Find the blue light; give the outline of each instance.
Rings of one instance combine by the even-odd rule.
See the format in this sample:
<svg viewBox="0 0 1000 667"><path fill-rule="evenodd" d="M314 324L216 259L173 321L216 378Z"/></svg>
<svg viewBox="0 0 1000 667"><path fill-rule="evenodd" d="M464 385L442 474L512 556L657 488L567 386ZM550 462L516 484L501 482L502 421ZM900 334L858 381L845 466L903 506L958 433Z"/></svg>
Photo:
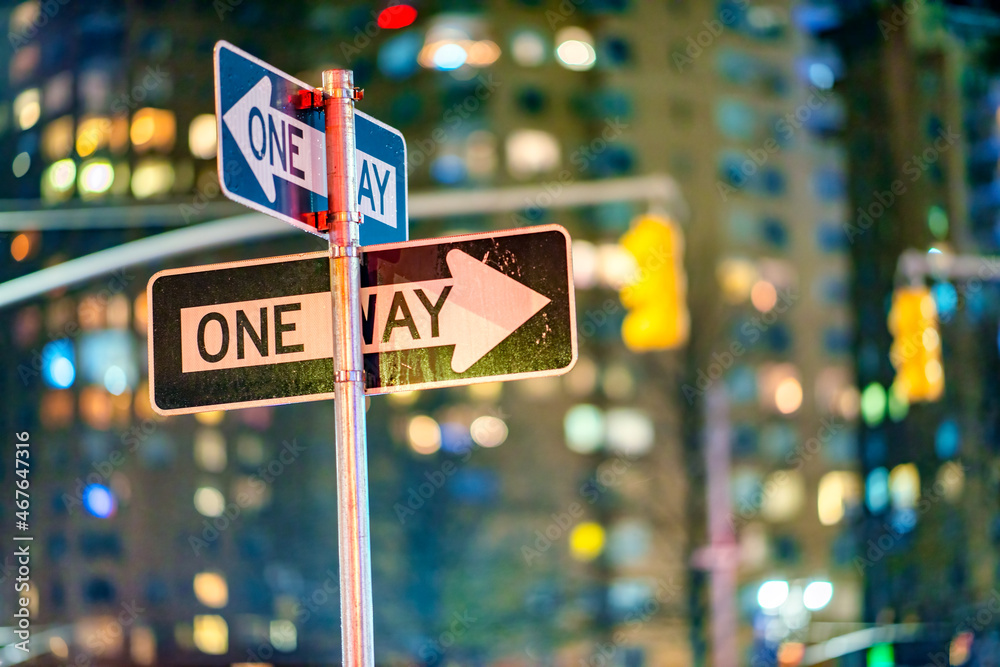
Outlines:
<svg viewBox="0 0 1000 667"><path fill-rule="evenodd" d="M886 508L889 500L889 474L887 469L882 466L871 471L867 477L865 494L866 498L866 503L870 511L874 514L878 514Z"/></svg>
<svg viewBox="0 0 1000 667"><path fill-rule="evenodd" d="M116 509L116 502L111 490L101 484L91 484L84 488L83 495L83 503L86 510L95 517L102 518L108 518L112 516Z"/></svg>
<svg viewBox="0 0 1000 667"><path fill-rule="evenodd" d="M435 160L431 165L430 172L432 177L437 181L443 184L450 185L462 182L466 176L466 168L464 163L460 157L456 155L443 155Z"/></svg>
<svg viewBox="0 0 1000 667"><path fill-rule="evenodd" d="M941 320L946 321L950 320L954 315L956 311L958 303L958 298L956 290L954 286L947 282L942 282L934 285L931 289L932 296L936 304L939 316Z"/></svg>
<svg viewBox="0 0 1000 667"><path fill-rule="evenodd" d="M468 56L464 48L458 44L454 43L448 43L437 48L432 57L433 63L438 69L447 71L457 69L463 65L466 61Z"/></svg>
<svg viewBox="0 0 1000 667"><path fill-rule="evenodd" d="M423 39L420 34L413 32L407 32L386 41L378 52L377 61L379 70L389 79L398 80L404 79L412 75L418 69L418 56L423 44Z"/></svg>
<svg viewBox="0 0 1000 667"><path fill-rule="evenodd" d="M120 395L124 392L128 385L125 373L119 366L110 366L107 370L104 377L104 384L106 389L112 394L116 396Z"/></svg>
<svg viewBox="0 0 1000 667"><path fill-rule="evenodd" d="M76 376L75 361L75 355L73 345L69 339L62 339L46 344L42 351L42 376L44 381L53 388L64 389L72 386Z"/></svg>
<svg viewBox="0 0 1000 667"><path fill-rule="evenodd" d="M956 422L950 418L942 421L937 430L935 440L935 451L938 457L943 460L948 460L954 458L958 453L961 442L961 437L959 428Z"/></svg>

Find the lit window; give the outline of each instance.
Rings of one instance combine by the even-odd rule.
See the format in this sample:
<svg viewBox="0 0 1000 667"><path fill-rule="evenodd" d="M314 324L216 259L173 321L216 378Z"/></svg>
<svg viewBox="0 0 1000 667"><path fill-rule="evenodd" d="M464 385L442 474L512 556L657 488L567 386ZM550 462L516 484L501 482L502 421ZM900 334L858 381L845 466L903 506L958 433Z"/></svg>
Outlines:
<svg viewBox="0 0 1000 667"><path fill-rule="evenodd" d="M61 201L66 199L72 194L72 190L75 183L77 170L74 162L70 159L62 159L49 166L45 171L42 178L41 188L43 196L47 201Z"/></svg>
<svg viewBox="0 0 1000 667"><path fill-rule="evenodd" d="M110 188L114 180L114 170L109 162L105 160L92 160L83 164L80 170L78 187L82 198L86 199L105 194Z"/></svg>
<svg viewBox="0 0 1000 667"><path fill-rule="evenodd" d="M805 482L802 473L797 470L781 470L768 475L763 482L763 502L761 506L761 515L766 519L773 522L783 522L794 518L799 512L803 505L805 497Z"/></svg>
<svg viewBox="0 0 1000 667"><path fill-rule="evenodd" d="M949 502L953 503L959 500L964 489L965 477L964 469L962 465L954 461L950 461L943 464L939 469L936 476L936 486L942 489L944 498Z"/></svg>
<svg viewBox="0 0 1000 667"><path fill-rule="evenodd" d="M193 621L193 643L203 653L215 655L222 655L228 652L229 648L228 635L228 625L222 617L217 615L196 615Z"/></svg>
<svg viewBox="0 0 1000 667"><path fill-rule="evenodd" d="M221 515L225 508L225 500L223 495L218 489L208 486L199 487L194 496L194 503L195 507L200 514L209 517L217 517Z"/></svg>
<svg viewBox="0 0 1000 667"><path fill-rule="evenodd" d="M131 189L134 196L138 199L143 199L167 193L173 187L175 176L174 168L169 161L162 159L145 159L138 163L132 176Z"/></svg>
<svg viewBox="0 0 1000 667"><path fill-rule="evenodd" d="M856 473L843 471L836 471L825 474L819 482L817 498L817 505L819 520L824 525L834 525L842 520L846 510L859 500L861 488L860 479Z"/></svg>
<svg viewBox="0 0 1000 667"><path fill-rule="evenodd" d="M793 377L789 377L782 380L778 385L774 393L775 404L779 412L783 414L790 414L794 412L801 406L802 400L802 389L798 380Z"/></svg>
<svg viewBox="0 0 1000 667"><path fill-rule="evenodd" d="M467 50L468 56L465 63L473 67L486 67L492 64L498 59L501 54L501 50L497 44L490 40L478 40L469 45Z"/></svg>
<svg viewBox="0 0 1000 667"><path fill-rule="evenodd" d="M111 490L106 486L99 484L91 484L84 488L82 494L82 500L84 508L92 515L99 518L109 518L115 513L117 504L115 497Z"/></svg>
<svg viewBox="0 0 1000 667"><path fill-rule="evenodd" d="M602 243L597 248L597 273L601 285L612 289L621 290L627 285L641 279L641 275L635 255L622 245L615 243Z"/></svg>
<svg viewBox="0 0 1000 667"><path fill-rule="evenodd" d="M866 424L871 427L878 426L884 420L887 404L887 395L883 386L876 382L871 382L864 390L861 394L860 401L861 414Z"/></svg>
<svg viewBox="0 0 1000 667"><path fill-rule="evenodd" d="M943 460L947 460L953 458L958 454L961 444L961 434L958 425L954 419L945 419L940 424L936 432L935 439L935 451L938 457Z"/></svg>
<svg viewBox="0 0 1000 667"><path fill-rule="evenodd" d="M90 156L97 150L107 146L111 135L111 119L105 116L89 116L82 119L77 129L76 144L76 151L82 157Z"/></svg>
<svg viewBox="0 0 1000 667"><path fill-rule="evenodd" d="M175 115L172 111L147 107L137 111L132 119L129 135L133 145L138 152L143 152L147 150L156 150L168 153L173 147L175 139L176 127Z"/></svg>
<svg viewBox="0 0 1000 667"><path fill-rule="evenodd" d="M570 555L575 559L582 561L591 561L598 557L603 551L605 542L605 531L600 524L593 522L582 522L573 527L569 536Z"/></svg>
<svg viewBox="0 0 1000 667"><path fill-rule="evenodd" d="M82 390L80 396L80 416L87 425L97 430L107 430L110 425L113 408L111 402L111 396L103 387L89 386Z"/></svg>
<svg viewBox="0 0 1000 667"><path fill-rule="evenodd" d="M47 343L42 350L42 377L49 386L58 389L64 389L72 386L76 376L76 366L74 348L72 342L67 339Z"/></svg>
<svg viewBox="0 0 1000 667"><path fill-rule="evenodd" d="M725 137L742 141L751 141L757 136L759 120L755 111L750 105L735 99L724 99L717 102L714 111L716 125Z"/></svg>
<svg viewBox="0 0 1000 667"><path fill-rule="evenodd" d="M123 637L122 626L113 615L105 616L87 616L76 621L73 628L75 637L102 638L101 645L103 649L99 656L101 662L121 662L110 659L121 654L123 647ZM114 588L111 583L104 579L96 578L91 580L84 586L84 592L88 602L112 602L114 595Z"/></svg>
<svg viewBox="0 0 1000 667"><path fill-rule="evenodd" d="M574 240L572 246L574 285L577 290L591 288L596 284L598 271L598 255L597 250L593 243L583 240Z"/></svg>
<svg viewBox="0 0 1000 667"><path fill-rule="evenodd" d="M21 152L16 155L11 165L12 172L15 178L21 178L27 173L31 165L31 156L26 152Z"/></svg>
<svg viewBox="0 0 1000 667"><path fill-rule="evenodd" d="M560 146L554 135L541 130L535 130L523 129L512 132L506 139L505 146L508 172L515 178L523 179L555 169L560 163Z"/></svg>
<svg viewBox="0 0 1000 667"><path fill-rule="evenodd" d="M750 296L751 290L758 281L758 271L753 262L748 260L731 258L719 261L716 268L716 277L722 290L724 298L731 304L739 304L745 302Z"/></svg>
<svg viewBox="0 0 1000 667"><path fill-rule="evenodd" d="M151 665L155 663L156 657L156 638L152 629L145 626L136 626L131 629L130 636L130 653L132 661L139 665Z"/></svg>
<svg viewBox="0 0 1000 667"><path fill-rule="evenodd" d="M504 442L508 435L508 428L506 424L502 419L488 415L484 415L474 420L471 425L469 431L474 442L483 447L489 448L498 446Z"/></svg>
<svg viewBox="0 0 1000 667"><path fill-rule="evenodd" d="M759 280L753 286L750 293L751 302L756 309L763 313L768 312L774 308L777 303L777 292L773 284L765 280Z"/></svg>
<svg viewBox="0 0 1000 667"><path fill-rule="evenodd" d="M885 467L874 468L868 475L865 490L866 504L870 512L877 514L881 512L887 507L889 500L889 474Z"/></svg>
<svg viewBox="0 0 1000 667"><path fill-rule="evenodd" d="M758 368L758 393L763 406L784 414L790 414L798 410L802 402L802 389L797 369L793 364L787 363L763 364Z"/></svg>
<svg viewBox="0 0 1000 667"><path fill-rule="evenodd" d="M225 411L207 411L198 413L195 416L196 421L207 426L214 426L220 424L223 420L225 416Z"/></svg>
<svg viewBox="0 0 1000 667"><path fill-rule="evenodd" d="M13 113L18 125L21 130L26 130L32 127L38 122L41 113L40 94L38 88L33 88L22 92L15 97L13 103Z"/></svg>
<svg viewBox="0 0 1000 667"><path fill-rule="evenodd" d="M642 411L629 408L616 408L608 411L606 415L606 429L608 450L630 457L640 456L650 451L654 442L655 436L652 420Z"/></svg>
<svg viewBox="0 0 1000 667"><path fill-rule="evenodd" d="M288 653L294 651L297 646L297 631L295 626L292 621L281 619L277 619L270 622L269 633L269 641L276 651Z"/></svg>
<svg viewBox="0 0 1000 667"><path fill-rule="evenodd" d="M920 484L919 473L914 463L896 465L889 474L888 482L890 498L894 509L901 510L906 510L915 508L920 496Z"/></svg>
<svg viewBox="0 0 1000 667"><path fill-rule="evenodd" d="M270 486L261 484L259 479L251 476L244 476L234 480L232 484L232 496L243 510L257 510L262 508L270 502L271 496Z"/></svg>
<svg viewBox="0 0 1000 667"><path fill-rule="evenodd" d="M204 159L211 159L216 156L217 148L217 126L215 114L202 114L195 117L189 125L189 148L192 155L197 158Z"/></svg>
<svg viewBox="0 0 1000 667"><path fill-rule="evenodd" d="M503 389L504 383L500 382L476 383L468 386L468 391L470 396L473 400L494 402L500 398ZM409 403L401 402L399 404L410 404L419 396L419 392L404 392L407 396ZM400 393L390 394L390 399L394 397L400 397Z"/></svg>
<svg viewBox="0 0 1000 667"><path fill-rule="evenodd" d="M605 421L603 413L595 406L587 404L580 404L571 408L566 414L564 420L564 432L567 446L570 450L582 454L589 454L595 452L601 445L604 439L605 427Z"/></svg>
<svg viewBox="0 0 1000 667"><path fill-rule="evenodd" d="M515 61L521 66L534 67L541 65L546 59L546 45L545 40L540 33L530 30L519 30L514 35L511 42L511 52Z"/></svg>
<svg viewBox="0 0 1000 667"><path fill-rule="evenodd" d="M439 450L441 446L441 429L437 422L431 417L424 415L417 415L411 419L407 428L407 437L410 447L419 454L431 454Z"/></svg>
<svg viewBox="0 0 1000 667"><path fill-rule="evenodd" d="M576 27L567 27L559 31L556 36L556 55L559 62L565 68L576 71L585 71L591 69L596 62L596 54L593 44L593 38L586 30Z"/></svg>
<svg viewBox="0 0 1000 667"><path fill-rule="evenodd" d="M18 262L23 261L29 254L31 250L31 242L29 236L23 233L15 236L10 245L10 253L13 259Z"/></svg>
<svg viewBox="0 0 1000 667"><path fill-rule="evenodd" d="M228 588L225 576L216 572L202 572L195 575L193 582L194 593L201 604L214 608L224 608L228 603Z"/></svg>
<svg viewBox="0 0 1000 667"><path fill-rule="evenodd" d="M199 428L194 435L194 458L196 463L201 469L211 472L221 472L225 470L227 462L225 439L221 432L217 429L211 428Z"/></svg>

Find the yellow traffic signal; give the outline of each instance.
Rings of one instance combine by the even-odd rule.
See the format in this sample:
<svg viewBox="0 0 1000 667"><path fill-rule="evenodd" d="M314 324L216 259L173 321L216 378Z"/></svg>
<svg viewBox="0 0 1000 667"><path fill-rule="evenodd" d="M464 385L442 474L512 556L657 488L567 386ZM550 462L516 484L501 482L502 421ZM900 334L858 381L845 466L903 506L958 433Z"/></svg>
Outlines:
<svg viewBox="0 0 1000 667"><path fill-rule="evenodd" d="M892 389L910 402L935 401L941 397L944 387L944 377L941 352L941 345L936 304L928 288L920 286L897 288L894 292L888 319L888 328L893 337L890 353L890 361L897 372Z"/></svg>
<svg viewBox="0 0 1000 667"><path fill-rule="evenodd" d="M628 311L622 326L622 335L626 346L635 351L649 351L676 348L687 342L689 336L690 320L686 302L686 277L683 265L683 236L678 225L669 219L649 215L640 218L620 240L620 245L632 255L636 262L636 270L632 280L620 289L620 299Z"/></svg>

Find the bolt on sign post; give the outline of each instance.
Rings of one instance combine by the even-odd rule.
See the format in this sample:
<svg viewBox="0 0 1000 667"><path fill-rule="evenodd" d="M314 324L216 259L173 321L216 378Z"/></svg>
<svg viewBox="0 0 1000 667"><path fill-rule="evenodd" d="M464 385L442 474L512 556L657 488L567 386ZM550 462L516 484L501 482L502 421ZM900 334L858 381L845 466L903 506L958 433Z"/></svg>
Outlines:
<svg viewBox="0 0 1000 667"><path fill-rule="evenodd" d="M218 42L215 53L219 180L227 197L329 239L329 251L164 271L155 274L147 287L150 400L155 411L167 415L334 398L343 664L350 667L374 666L365 410L365 395L561 374L570 371L578 355L569 235L556 225L408 243L405 145L400 133L353 108L362 97L350 70L324 70L321 89L314 89L227 43Z"/></svg>

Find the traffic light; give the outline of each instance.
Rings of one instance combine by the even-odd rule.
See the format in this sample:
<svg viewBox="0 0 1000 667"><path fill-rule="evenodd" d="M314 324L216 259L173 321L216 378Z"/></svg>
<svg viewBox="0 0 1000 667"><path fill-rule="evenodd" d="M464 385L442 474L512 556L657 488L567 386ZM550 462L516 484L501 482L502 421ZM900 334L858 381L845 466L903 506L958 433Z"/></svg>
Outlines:
<svg viewBox="0 0 1000 667"><path fill-rule="evenodd" d="M944 387L944 377L941 352L941 340L939 330L936 304L928 288L922 286L897 288L894 292L888 319L888 328L893 337L890 353L890 360L897 373L891 390L910 402L935 401L941 397Z"/></svg>
<svg viewBox="0 0 1000 667"><path fill-rule="evenodd" d="M622 287L619 294L624 307L628 310L622 326L623 341L630 350L639 352L677 348L683 345L689 338L690 320L686 300L686 277L683 265L683 236L676 222L663 217L647 215L640 218L620 240L620 245L632 255L636 262L636 270L632 280Z"/></svg>

